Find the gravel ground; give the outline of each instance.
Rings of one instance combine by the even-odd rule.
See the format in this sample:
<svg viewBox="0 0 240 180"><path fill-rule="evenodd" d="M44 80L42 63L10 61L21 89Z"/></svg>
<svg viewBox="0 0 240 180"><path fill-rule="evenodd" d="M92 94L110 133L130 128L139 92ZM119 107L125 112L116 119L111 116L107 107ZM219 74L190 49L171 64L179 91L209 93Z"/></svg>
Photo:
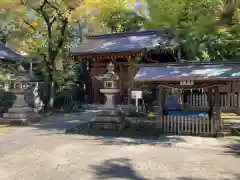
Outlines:
<svg viewBox="0 0 240 180"><path fill-rule="evenodd" d="M79 180L99 180L103 179L114 180L118 179L131 180L149 180L153 179L160 180L168 180L172 179L181 180L212 180L216 179L227 180L240 180L240 159L232 154L227 154L220 150L214 150L206 149L198 150L190 148L178 147L166 147L159 145L151 145L145 144L135 145L124 143L107 143L100 138L80 135L70 135L52 134L48 135L36 136L31 143L12 152L3 154L0 159L0 180Z"/></svg>
<svg viewBox="0 0 240 180"><path fill-rule="evenodd" d="M53 116L31 127L19 127L9 128L7 132L0 133L0 180L99 180L103 179L114 180L149 180L153 179L160 180L240 180L240 158L236 154L226 153L224 148L214 139L207 139L184 137L185 142L180 142L175 145L170 146L166 145L152 144L146 141L137 141L140 143L133 143L127 139L116 139L78 135L67 135L63 134L66 127L71 127L80 122L83 122L95 115L92 111L81 115L65 115ZM208 145L215 144L215 148Z"/></svg>

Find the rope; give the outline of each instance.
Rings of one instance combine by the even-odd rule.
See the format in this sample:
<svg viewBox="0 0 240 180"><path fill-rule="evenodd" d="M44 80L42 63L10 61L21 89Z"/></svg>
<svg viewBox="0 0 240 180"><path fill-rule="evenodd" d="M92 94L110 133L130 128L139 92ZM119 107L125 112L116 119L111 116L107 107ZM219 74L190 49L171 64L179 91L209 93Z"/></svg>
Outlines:
<svg viewBox="0 0 240 180"><path fill-rule="evenodd" d="M182 86L177 89L189 89L193 90L198 89L203 89L201 88L188 87L184 87ZM176 87L165 85L158 85L166 88L169 88L176 89ZM205 88L210 88L218 86L221 86L219 85L213 85L204 87Z"/></svg>

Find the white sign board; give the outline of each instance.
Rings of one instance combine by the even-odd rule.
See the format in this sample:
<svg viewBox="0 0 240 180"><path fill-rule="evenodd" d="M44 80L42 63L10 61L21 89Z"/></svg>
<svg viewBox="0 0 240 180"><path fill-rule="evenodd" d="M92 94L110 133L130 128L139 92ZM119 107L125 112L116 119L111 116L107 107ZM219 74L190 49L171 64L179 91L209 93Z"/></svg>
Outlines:
<svg viewBox="0 0 240 180"><path fill-rule="evenodd" d="M194 85L194 81L190 80L185 80L187 81L180 81L180 85L189 86L190 86Z"/></svg>
<svg viewBox="0 0 240 180"><path fill-rule="evenodd" d="M141 99L142 97L142 91L132 91L132 99Z"/></svg>

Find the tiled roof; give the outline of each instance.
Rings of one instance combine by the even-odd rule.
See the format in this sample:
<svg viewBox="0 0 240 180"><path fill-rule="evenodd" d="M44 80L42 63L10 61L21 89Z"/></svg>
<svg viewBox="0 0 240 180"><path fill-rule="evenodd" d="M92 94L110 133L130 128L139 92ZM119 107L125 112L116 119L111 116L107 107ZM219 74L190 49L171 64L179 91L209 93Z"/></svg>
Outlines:
<svg viewBox="0 0 240 180"><path fill-rule="evenodd" d="M80 46L71 49L71 53L74 55L84 55L98 53L104 53L125 52L129 52L141 50L146 49L152 49L159 45L160 43L164 45L175 44L176 44L176 41L172 38L174 34L174 31L170 29L163 29L165 30L145 31L134 32L120 33L110 34L95 36L89 36ZM171 38L168 37L171 36Z"/></svg>
<svg viewBox="0 0 240 180"><path fill-rule="evenodd" d="M4 61L12 63L16 63L16 62L20 61L21 57L22 56L14 52L5 46L3 45L5 44L0 43L0 60L4 60Z"/></svg>
<svg viewBox="0 0 240 180"><path fill-rule="evenodd" d="M145 66L140 67L140 68L136 75L134 79L136 81L172 81L193 80L225 80L223 79L230 80L234 80L239 79L240 81L240 64L235 63L219 64L207 63L209 64L184 64L160 66L153 66L149 67Z"/></svg>

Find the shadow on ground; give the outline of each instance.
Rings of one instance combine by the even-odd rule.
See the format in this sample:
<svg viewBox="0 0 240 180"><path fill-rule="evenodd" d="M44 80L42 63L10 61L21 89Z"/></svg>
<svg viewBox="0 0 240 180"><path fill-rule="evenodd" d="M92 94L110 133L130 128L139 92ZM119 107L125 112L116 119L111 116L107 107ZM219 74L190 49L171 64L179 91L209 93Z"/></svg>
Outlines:
<svg viewBox="0 0 240 180"><path fill-rule="evenodd" d="M147 180L147 179L138 174L134 169L133 165L131 164L131 160L126 158L119 158L117 159L113 159L107 160L98 165L91 165L90 168L92 170L96 177L96 179L103 179L112 178L116 179L119 178L123 178L131 180Z"/></svg>
<svg viewBox="0 0 240 180"><path fill-rule="evenodd" d="M225 146L228 150L224 151L224 154L231 154L238 158L240 158L240 143L238 140L238 142Z"/></svg>
<svg viewBox="0 0 240 180"><path fill-rule="evenodd" d="M90 165L89 168L91 172L95 175L95 178L100 180L103 179L110 179L108 178L117 179L136 180L145 180L152 179L152 177L150 178L145 177L141 174L136 171L133 164L132 164L130 159L126 158L119 158L115 159L112 159L106 160L97 165ZM207 180L207 179L188 177L177 177L176 180ZM232 180L236 180L240 179L240 174L233 174L235 175L231 175L231 177L235 177L231 179ZM157 177L154 179L163 180L169 180L173 178ZM225 178L221 178L220 180L230 180L230 179Z"/></svg>
<svg viewBox="0 0 240 180"><path fill-rule="evenodd" d="M97 140L101 140L101 143L97 145L141 145L145 144L150 145L159 145L157 144L170 146L174 143L182 142L186 142L183 138L179 137L167 136L168 135L163 135L158 138L143 137L139 138L135 138L117 137L105 136L98 138L94 139Z"/></svg>
<svg viewBox="0 0 240 180"><path fill-rule="evenodd" d="M124 129L117 131L119 130L111 130L101 129L89 127L89 123L87 122L85 123L81 123L76 127L67 131L67 133L74 134L88 135L97 136L107 136L126 137L150 137L155 138L159 136L159 131L156 129L155 124L145 123L144 122L140 123L128 123L124 128Z"/></svg>
<svg viewBox="0 0 240 180"><path fill-rule="evenodd" d="M92 119L93 114L95 114L98 112L96 111L86 111L84 112L68 114L61 114L53 115L43 119L38 123L31 124L30 126L36 129L32 129L34 130L32 131L37 130L41 131L42 130L46 132L47 131L50 133L54 133L58 132L60 133L64 133L69 129L71 129L77 126L82 123L84 123Z"/></svg>
<svg viewBox="0 0 240 180"><path fill-rule="evenodd" d="M155 124L145 123L131 123L121 131L111 130L98 129L92 128L88 126L88 123L81 123L75 128L71 129L66 133L71 134L76 134L96 137L95 140L101 140L101 144L104 145L133 145L148 144L152 145L159 144L166 144L174 142L185 142L185 141L182 137L170 136L166 136L168 135L161 136L161 134L156 128Z"/></svg>

